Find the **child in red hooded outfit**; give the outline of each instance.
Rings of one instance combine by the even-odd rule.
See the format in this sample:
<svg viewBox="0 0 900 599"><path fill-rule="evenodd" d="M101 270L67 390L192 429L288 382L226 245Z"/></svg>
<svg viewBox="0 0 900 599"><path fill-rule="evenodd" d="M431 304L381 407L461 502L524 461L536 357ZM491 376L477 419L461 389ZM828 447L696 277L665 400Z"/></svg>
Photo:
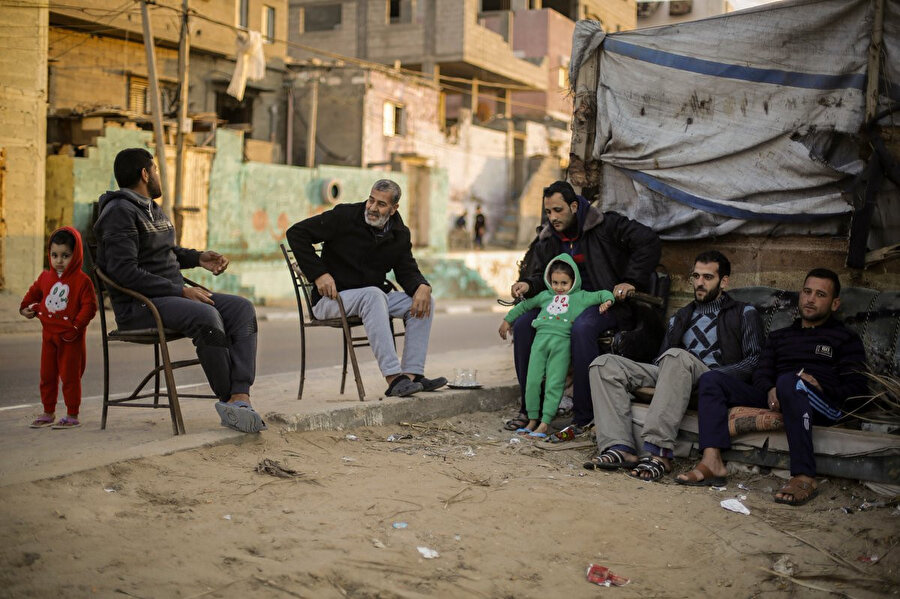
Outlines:
<svg viewBox="0 0 900 599"><path fill-rule="evenodd" d="M83 255L82 241L78 231L70 227L62 227L52 234L49 241L49 261L51 269L43 271L27 292L20 306L20 313L27 318L38 317L43 327L40 379L40 390L44 413L32 422L31 428L51 427L57 429L80 427L78 418L81 399L81 379L86 365L85 329L96 313L97 306L91 279L82 271ZM61 379L67 416L54 423L58 392L58 383Z"/></svg>

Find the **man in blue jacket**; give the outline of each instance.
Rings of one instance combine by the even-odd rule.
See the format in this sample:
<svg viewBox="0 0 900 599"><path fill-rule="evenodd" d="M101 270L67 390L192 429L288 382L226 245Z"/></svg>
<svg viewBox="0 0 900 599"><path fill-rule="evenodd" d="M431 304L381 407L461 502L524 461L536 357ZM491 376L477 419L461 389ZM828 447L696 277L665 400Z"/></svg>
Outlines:
<svg viewBox="0 0 900 599"><path fill-rule="evenodd" d="M213 391L220 401L215 404L223 425L248 433L265 430L266 425L250 405L250 390L255 378L257 343L257 324L255 310L251 302L238 296L210 292L198 287L185 286L180 270L200 266L218 275L228 267L228 259L219 253L179 247L175 242L175 229L169 218L153 200L161 196L159 174L152 155L142 147L119 151L114 163L114 173L120 189L103 194L99 200L99 213L94 229L98 244L97 264L117 283L149 297L159 312L165 327L179 332L193 339L199 361ZM110 294L117 324L123 330L155 327L155 322L147 306L126 295L111 289Z"/></svg>
<svg viewBox="0 0 900 599"><path fill-rule="evenodd" d="M800 316L791 326L774 331L769 334L751 385L712 371L703 375L699 383L699 410L700 445L703 452L701 462L691 471L676 478L677 483L691 485L704 485L715 479L724 484L726 469L721 457L721 450L731 447L727 423L728 409L735 406L751 406L782 412L789 449L791 478L775 495L775 502L796 506L804 504L815 496L817 490L815 461L812 440L812 425L831 425L843 415L848 399L867 394L865 349L858 335L832 316L840 304L840 282L836 272L818 267L808 273L800 292L798 305Z"/></svg>
<svg viewBox="0 0 900 599"><path fill-rule="evenodd" d="M339 204L332 209L295 224L287 232L286 237L302 271L313 283L313 314L320 319L338 318L340 314L336 299L339 293L348 316L357 315L361 318L371 347L388 386L387 396L407 396L420 391L432 391L448 383L444 377L429 379L424 377L424 368L433 314L433 302L430 285L421 273L411 251L411 234L398 213L401 189L393 180L381 179L374 184L366 202ZM398 359L390 326L391 317L402 317L406 326L402 359ZM384 280L391 269L403 291L394 291ZM322 243L321 256L315 252L314 244Z"/></svg>

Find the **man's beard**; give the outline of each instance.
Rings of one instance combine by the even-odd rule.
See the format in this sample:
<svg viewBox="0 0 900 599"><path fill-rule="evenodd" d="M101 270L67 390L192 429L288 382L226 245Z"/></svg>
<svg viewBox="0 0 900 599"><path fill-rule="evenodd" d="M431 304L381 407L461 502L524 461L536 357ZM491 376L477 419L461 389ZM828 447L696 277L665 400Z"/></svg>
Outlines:
<svg viewBox="0 0 900 599"><path fill-rule="evenodd" d="M695 300L699 303L709 303L715 301L719 297L721 290L721 283L715 285L716 286L706 290L706 295L703 299L697 298L697 292L695 289Z"/></svg>
<svg viewBox="0 0 900 599"><path fill-rule="evenodd" d="M158 180L150 179L147 184L147 190L149 194L150 199L155 199L161 197L162 193L160 184Z"/></svg>
<svg viewBox="0 0 900 599"><path fill-rule="evenodd" d="M364 211L365 222L370 226L380 229L384 228L390 218L390 214L382 215L378 213L374 216L367 211Z"/></svg>

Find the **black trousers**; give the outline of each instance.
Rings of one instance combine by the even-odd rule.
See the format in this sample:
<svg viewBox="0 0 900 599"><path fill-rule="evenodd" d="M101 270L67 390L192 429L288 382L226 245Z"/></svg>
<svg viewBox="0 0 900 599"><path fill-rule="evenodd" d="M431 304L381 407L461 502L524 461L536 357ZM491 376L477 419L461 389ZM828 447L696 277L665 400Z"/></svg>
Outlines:
<svg viewBox="0 0 900 599"><path fill-rule="evenodd" d="M220 400L227 401L233 394L248 393L255 379L258 328L254 305L248 300L238 296L214 293L212 297L213 305L175 296L153 298L153 302L160 314L165 328L175 330L191 338L195 346L198 358L213 392ZM133 303L114 306L118 327L123 330L147 328L156 326L151 313L145 304Z"/></svg>

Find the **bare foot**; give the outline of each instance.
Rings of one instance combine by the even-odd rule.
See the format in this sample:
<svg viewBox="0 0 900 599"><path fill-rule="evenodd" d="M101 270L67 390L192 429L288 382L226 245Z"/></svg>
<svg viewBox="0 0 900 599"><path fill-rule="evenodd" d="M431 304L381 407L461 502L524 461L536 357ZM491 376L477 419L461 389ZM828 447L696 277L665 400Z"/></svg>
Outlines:
<svg viewBox="0 0 900 599"><path fill-rule="evenodd" d="M549 425L546 423L542 422L537 426L538 427L531 430L536 433L540 433L547 434L549 430Z"/></svg>

